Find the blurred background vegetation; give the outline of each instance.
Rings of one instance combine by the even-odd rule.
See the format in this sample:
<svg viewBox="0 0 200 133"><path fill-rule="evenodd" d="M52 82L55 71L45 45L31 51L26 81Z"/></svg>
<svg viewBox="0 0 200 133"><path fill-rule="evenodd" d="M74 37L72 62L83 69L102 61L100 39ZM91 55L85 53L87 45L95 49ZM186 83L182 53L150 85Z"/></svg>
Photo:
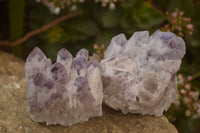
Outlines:
<svg viewBox="0 0 200 133"><path fill-rule="evenodd" d="M57 51L61 48L67 48L73 55L81 48L89 49L90 55L100 60L103 56L103 53L109 44L112 37L120 33L125 33L128 39L135 31L145 30L149 30L152 34L155 30L159 29L163 31L170 31L184 38L185 42L186 42L187 52L178 75L178 94L176 99L166 114L165 114L168 118L177 128L181 132L185 133L200 132L200 88L200 36L200 0L8 0L0 0L0 49L5 51L10 52L23 59L25 59L28 53L36 46L40 47L47 55L49 57L55 61ZM65 15L73 13L77 11L81 11L81 14L52 26L47 30L41 32L12 47L10 42L14 42L21 38L23 38L28 32L33 31L51 23L56 20Z"/></svg>

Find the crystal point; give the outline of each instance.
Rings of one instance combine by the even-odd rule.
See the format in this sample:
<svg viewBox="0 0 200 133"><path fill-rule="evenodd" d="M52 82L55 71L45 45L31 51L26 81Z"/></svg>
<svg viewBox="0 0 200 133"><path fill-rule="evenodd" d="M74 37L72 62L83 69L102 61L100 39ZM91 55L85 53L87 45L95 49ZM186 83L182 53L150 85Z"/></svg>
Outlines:
<svg viewBox="0 0 200 133"><path fill-rule="evenodd" d="M104 102L109 106L116 110L120 110L125 114L129 112L134 113L146 114L158 116L162 115L164 110L167 110L170 105L176 97L176 72L178 71L181 64L181 60L186 52L185 44L182 38L178 37L173 33L169 32L162 32L158 30L150 36L148 31L135 32L129 40L125 41L122 34L116 36L112 39L111 43L105 53L104 59L101 62L102 72L104 91ZM115 45L113 40L117 40L117 42L124 42L126 43L122 45Z"/></svg>
<svg viewBox="0 0 200 133"><path fill-rule="evenodd" d="M88 53L89 54L87 50L85 49L81 49L77 52L76 57L84 57L87 61L88 57Z"/></svg>
<svg viewBox="0 0 200 133"><path fill-rule="evenodd" d="M37 122L44 122L48 125L60 124L65 126L86 121L91 117L98 116L102 116L102 110L103 90L100 72L100 68L98 67L88 68L87 65L91 61L94 66L100 66L98 62L93 60L88 62L87 63L88 53L87 49L82 49L77 53L76 58L73 59L72 55L64 48L59 51L57 55L57 63L52 64L50 59L47 59L45 55L39 48L35 48L29 55L26 62L25 67L26 71L27 91L27 102L28 104L27 109L32 119ZM101 84L97 85L96 83Z"/></svg>

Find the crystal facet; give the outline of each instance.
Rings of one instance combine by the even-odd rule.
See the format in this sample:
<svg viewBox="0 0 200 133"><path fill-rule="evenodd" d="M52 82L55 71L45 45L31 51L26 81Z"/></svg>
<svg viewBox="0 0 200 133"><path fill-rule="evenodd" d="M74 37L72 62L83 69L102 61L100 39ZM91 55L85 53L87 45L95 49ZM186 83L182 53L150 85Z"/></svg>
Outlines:
<svg viewBox="0 0 200 133"><path fill-rule="evenodd" d="M186 50L185 45L183 39L170 32L162 32L158 30L150 36L148 31L143 31L134 33L132 37L128 40L126 40L125 35L121 34L116 36L112 39L111 43L105 53L104 59L101 62L102 72L104 91L104 102L109 106L117 110L121 110L125 114L129 112L136 113L153 115L158 116L162 115L164 110L167 110L170 105L176 97L176 73L179 69L181 62Z"/></svg>
<svg viewBox="0 0 200 133"><path fill-rule="evenodd" d="M94 58L87 62L88 55L88 51L86 49L82 49L77 53L76 58L73 59L72 55L64 48L59 51L57 55L57 62L53 64L52 63L39 48L36 47L29 55L26 61L25 67L26 69L27 91L27 102L28 104L27 109L32 119L37 122L44 122L48 125L60 124L65 126L86 121L91 117L98 116L102 116L102 110L103 90L100 72L100 66L98 62Z"/></svg>

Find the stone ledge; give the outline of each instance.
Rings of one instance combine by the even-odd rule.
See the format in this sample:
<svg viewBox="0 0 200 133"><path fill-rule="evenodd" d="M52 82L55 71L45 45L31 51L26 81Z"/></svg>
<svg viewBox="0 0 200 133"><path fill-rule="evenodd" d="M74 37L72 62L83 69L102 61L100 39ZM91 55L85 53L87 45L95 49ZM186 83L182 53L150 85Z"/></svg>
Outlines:
<svg viewBox="0 0 200 133"><path fill-rule="evenodd" d="M0 133L10 133L14 132L19 133L40 133L38 132L45 133L105 133L112 133L110 132L117 133L177 133L176 129L173 125L169 123L166 117L162 116L163 117L144 116L140 115L132 114L123 115L120 111L116 111L106 106L103 106L103 117L98 117L92 118L87 122L80 124L76 124L72 126L68 127L58 126L47 126L44 124L39 123L35 123L29 116L26 110L26 84L24 72L24 61L21 60L11 55L4 52L0 51Z"/></svg>

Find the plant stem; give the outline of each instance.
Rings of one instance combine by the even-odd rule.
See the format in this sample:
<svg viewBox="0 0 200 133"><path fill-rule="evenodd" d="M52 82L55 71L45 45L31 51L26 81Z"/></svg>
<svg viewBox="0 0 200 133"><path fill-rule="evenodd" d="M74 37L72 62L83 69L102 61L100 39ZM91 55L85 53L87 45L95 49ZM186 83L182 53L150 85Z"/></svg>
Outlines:
<svg viewBox="0 0 200 133"><path fill-rule="evenodd" d="M83 12L81 11L75 11L77 12L73 12L69 14L63 16L59 18L58 18L49 24L45 25L42 27L33 31L29 32L23 37L19 39L18 40L13 42L7 41L1 41L0 39L0 47L1 45L8 46L12 46L10 47L16 46L25 42L31 37L43 32L46 31L59 23L66 20L79 15Z"/></svg>

